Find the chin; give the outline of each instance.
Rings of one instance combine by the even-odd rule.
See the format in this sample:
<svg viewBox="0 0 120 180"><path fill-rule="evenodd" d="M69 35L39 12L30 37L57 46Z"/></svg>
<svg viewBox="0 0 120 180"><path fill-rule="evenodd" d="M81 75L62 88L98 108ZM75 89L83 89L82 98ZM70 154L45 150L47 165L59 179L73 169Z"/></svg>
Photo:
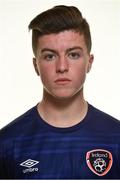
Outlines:
<svg viewBox="0 0 120 180"><path fill-rule="evenodd" d="M79 95L80 95L80 91L76 91L78 92L66 93L56 93L50 94L55 98L61 100L65 100L70 99Z"/></svg>
<svg viewBox="0 0 120 180"><path fill-rule="evenodd" d="M57 90L49 91L47 88L44 92L44 93L46 96L50 96L56 99L63 100L67 99L65 100L80 96L81 92L82 94L83 88L82 86L81 88L71 89L67 90L69 89L65 90L66 89L62 90Z"/></svg>
<svg viewBox="0 0 120 180"><path fill-rule="evenodd" d="M66 100L71 98L72 97L74 96L58 96L54 95L54 99L55 98L59 100Z"/></svg>

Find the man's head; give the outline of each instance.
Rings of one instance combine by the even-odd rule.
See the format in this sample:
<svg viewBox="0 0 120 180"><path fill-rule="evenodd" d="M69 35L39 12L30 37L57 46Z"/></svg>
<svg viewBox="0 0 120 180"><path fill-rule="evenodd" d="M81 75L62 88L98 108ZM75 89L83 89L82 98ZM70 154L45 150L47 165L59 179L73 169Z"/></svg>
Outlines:
<svg viewBox="0 0 120 180"><path fill-rule="evenodd" d="M30 22L29 26L29 30L32 30L32 45L34 54L36 57L37 52L38 38L44 35L55 33L58 33L67 30L72 30L84 35L84 37L86 45L88 52L89 53L91 49L91 36L89 26L86 20L83 18L81 13L76 7L72 6L68 6L60 5L61 6L56 6L46 11L45 11L37 16Z"/></svg>
<svg viewBox="0 0 120 180"><path fill-rule="evenodd" d="M77 95L82 97L83 86L85 81L86 75L90 70L92 65L93 59L93 55L90 54L91 46L91 38L90 34L89 25L83 17L79 10L75 7L71 6L57 6L53 8L42 13L32 20L29 26L29 29L32 29L32 40L33 50L35 57L33 60L34 67L36 72L40 77L42 81L44 89L44 96L46 97L50 96L61 99L69 98L74 97Z"/></svg>

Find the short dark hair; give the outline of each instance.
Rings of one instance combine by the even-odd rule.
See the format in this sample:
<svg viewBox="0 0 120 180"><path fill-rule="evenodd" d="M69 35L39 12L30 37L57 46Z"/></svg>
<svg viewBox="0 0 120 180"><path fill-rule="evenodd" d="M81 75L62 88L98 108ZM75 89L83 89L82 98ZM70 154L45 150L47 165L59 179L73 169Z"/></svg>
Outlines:
<svg viewBox="0 0 120 180"><path fill-rule="evenodd" d="M35 55L36 55L37 49L38 39L40 36L49 34L53 33L57 33L61 32L65 30L73 30L79 32L84 35L85 41L87 48L88 52L90 52L91 48L91 43L92 45L91 39L91 35L89 25L86 20L87 19L84 19L81 12L76 7L72 6L59 5L45 11L36 16L30 23L28 27L30 31L31 29L32 31L32 46L34 54Z"/></svg>

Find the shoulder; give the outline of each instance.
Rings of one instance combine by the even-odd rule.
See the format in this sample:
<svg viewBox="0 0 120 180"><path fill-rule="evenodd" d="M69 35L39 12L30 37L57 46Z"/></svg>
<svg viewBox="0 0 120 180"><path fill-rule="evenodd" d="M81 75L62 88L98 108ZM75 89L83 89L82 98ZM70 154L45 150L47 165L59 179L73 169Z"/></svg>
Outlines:
<svg viewBox="0 0 120 180"><path fill-rule="evenodd" d="M0 130L0 142L4 142L4 140L8 140L14 137L15 138L16 136L16 138L22 135L24 135L25 131L26 133L30 127L33 123L35 117L36 111L36 106L33 107L20 116L18 117L10 123L4 127Z"/></svg>
<svg viewBox="0 0 120 180"><path fill-rule="evenodd" d="M113 132L118 133L116 132L120 133L120 121L112 116L97 108L89 104L89 108L91 113L91 118L93 119L93 123L95 124L91 124L94 126L99 128L100 129L105 130L109 131L108 130L112 133Z"/></svg>

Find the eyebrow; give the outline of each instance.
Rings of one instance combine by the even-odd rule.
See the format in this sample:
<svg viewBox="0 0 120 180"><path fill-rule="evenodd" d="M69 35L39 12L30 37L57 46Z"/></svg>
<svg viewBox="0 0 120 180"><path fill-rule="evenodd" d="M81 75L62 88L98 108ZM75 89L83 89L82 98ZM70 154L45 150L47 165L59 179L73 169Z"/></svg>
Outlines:
<svg viewBox="0 0 120 180"><path fill-rule="evenodd" d="M68 48L66 51L66 53L70 52L70 51L78 49L82 51L83 51L83 48L79 46L73 46L75 47ZM41 53L43 53L47 51L53 52L54 53L58 53L56 50L48 48L43 48L41 51Z"/></svg>

